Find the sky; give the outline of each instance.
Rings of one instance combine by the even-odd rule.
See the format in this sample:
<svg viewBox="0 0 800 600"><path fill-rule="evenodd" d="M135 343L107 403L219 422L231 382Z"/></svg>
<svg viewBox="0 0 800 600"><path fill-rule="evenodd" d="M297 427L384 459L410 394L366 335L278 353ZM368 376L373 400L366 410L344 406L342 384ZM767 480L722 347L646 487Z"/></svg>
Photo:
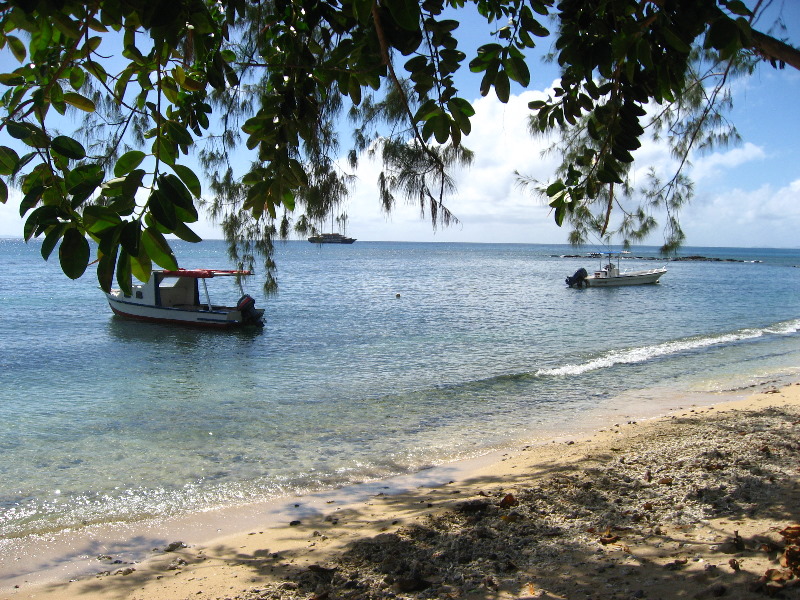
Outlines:
<svg viewBox="0 0 800 600"><path fill-rule="evenodd" d="M349 199L342 210L348 214L346 234L363 241L410 241L511 243L567 243L568 228L557 227L548 206L516 184L515 170L545 182L553 179L557 158L541 156L547 141L533 139L527 129L528 101L546 97L558 77L552 66L535 61L531 63L532 80L528 90L515 89L507 105L499 102L493 92L482 98L477 91L479 78L461 83L477 112L472 121L472 132L463 143L476 154L472 166L456 173L457 193L445 202L460 222L447 228L433 228L428 217L422 217L418 206L399 203L389 216L379 208L377 179L380 166L363 158ZM704 156L695 156L688 174L695 181L695 198L679 215L688 246L800 247L800 116L796 108L800 94L800 72L789 67L779 71L764 63L752 77L734 82L734 107L731 118L742 137L742 143ZM674 163L663 145L648 141L635 155L637 173L652 165L666 173ZM18 214L19 194L12 193L7 205L0 205L0 236L21 237L22 222ZM778 2L792 40L800 40L800 1ZM220 228L204 220L192 227L204 239L221 239ZM659 246L664 242L660 227L644 244ZM0 56L0 67L4 72L13 68L7 57Z"/></svg>

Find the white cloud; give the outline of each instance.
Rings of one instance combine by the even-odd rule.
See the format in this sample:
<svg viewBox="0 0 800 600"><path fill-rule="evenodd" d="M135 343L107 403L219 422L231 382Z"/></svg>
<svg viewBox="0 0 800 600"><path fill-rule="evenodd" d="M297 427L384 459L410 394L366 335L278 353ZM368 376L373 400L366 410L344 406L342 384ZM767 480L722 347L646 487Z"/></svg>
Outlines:
<svg viewBox="0 0 800 600"><path fill-rule="evenodd" d="M551 178L557 164L557 158L540 156L548 144L546 140L534 139L528 131L529 101L546 97L544 92L530 91L510 98L508 104L502 104L493 95L473 101L476 114L472 119L472 132L462 143L476 154L472 165L456 174L457 193L444 202L460 221L460 225L433 231L428 220L421 220L418 206L398 205L389 217L383 214L378 204L377 177L379 165L365 160L358 170L358 183L346 210L350 217L348 233L361 239L386 240L472 241L487 242L564 242L567 233L555 226L547 206L517 185L515 171L543 181Z"/></svg>
<svg viewBox="0 0 800 600"><path fill-rule="evenodd" d="M799 247L800 243L797 233L800 228L800 178L776 190L770 183L751 190L736 189L719 191L708 195L699 202L692 204L684 211L682 220L689 244L698 245L732 246Z"/></svg>
<svg viewBox="0 0 800 600"><path fill-rule="evenodd" d="M727 170L755 161L760 161L766 158L766 154L762 148L751 143L746 143L741 147L735 148L725 152L716 152L707 156L702 157L694 161L694 164L691 170L691 176L697 182L706 179L717 177Z"/></svg>

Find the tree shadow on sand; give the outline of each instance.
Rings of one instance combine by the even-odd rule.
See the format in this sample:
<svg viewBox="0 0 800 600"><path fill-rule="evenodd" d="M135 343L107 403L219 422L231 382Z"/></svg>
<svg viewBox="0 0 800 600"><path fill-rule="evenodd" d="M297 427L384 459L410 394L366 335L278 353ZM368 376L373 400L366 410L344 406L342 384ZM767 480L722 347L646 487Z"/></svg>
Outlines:
<svg viewBox="0 0 800 600"><path fill-rule="evenodd" d="M283 554L254 568L265 584L247 598L544 598L588 599L681 598L800 598L800 561L786 557L787 540L779 531L800 521L800 489L797 478L800 453L800 419L793 409L770 409L748 415L746 421L728 415L677 418L654 433L630 436L613 450L587 456L566 466L544 466L509 479L487 478L465 482L463 487L478 492L463 499L453 485L399 498L375 499L389 503L397 525L376 536L355 540L320 564L306 554ZM309 537L324 531L325 521L307 524ZM363 518L357 510L337 515L342 520ZM232 553L229 558L243 562L255 558ZM415 523L408 517L423 514Z"/></svg>
<svg viewBox="0 0 800 600"><path fill-rule="evenodd" d="M529 447L530 465L513 477L486 477L400 495L376 495L365 506L311 515L286 530L307 542L282 551L266 548L250 551L220 545L197 552L190 549L179 553L187 571L209 560L241 570L237 590L224 598L252 600L420 598L520 598L617 600L726 597L747 600L771 597L800 598L800 546L794 559L786 553L800 539L782 536L780 530L800 522L800 410L784 406L755 412L685 415L639 433L633 424L617 446L587 442L564 446L564 453L575 452L575 459L544 464L536 456L537 447ZM110 597L126 598L161 574L155 569L122 577ZM373 527L369 536L358 534L358 527L369 522ZM387 521L375 523L377 513Z"/></svg>

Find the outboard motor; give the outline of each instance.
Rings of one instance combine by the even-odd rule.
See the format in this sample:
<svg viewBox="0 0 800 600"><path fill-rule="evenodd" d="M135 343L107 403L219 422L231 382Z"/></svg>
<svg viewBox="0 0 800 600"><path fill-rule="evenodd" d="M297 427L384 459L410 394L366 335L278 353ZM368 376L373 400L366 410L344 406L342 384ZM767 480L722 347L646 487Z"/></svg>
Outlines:
<svg viewBox="0 0 800 600"><path fill-rule="evenodd" d="M585 268L579 268L574 274L574 275L565 279L566 284L570 287L576 287L580 288L584 286L584 280L589 276Z"/></svg>
<svg viewBox="0 0 800 600"><path fill-rule="evenodd" d="M255 301L250 295L244 294L239 300L236 308L241 312L243 324L263 326L263 322L255 310Z"/></svg>

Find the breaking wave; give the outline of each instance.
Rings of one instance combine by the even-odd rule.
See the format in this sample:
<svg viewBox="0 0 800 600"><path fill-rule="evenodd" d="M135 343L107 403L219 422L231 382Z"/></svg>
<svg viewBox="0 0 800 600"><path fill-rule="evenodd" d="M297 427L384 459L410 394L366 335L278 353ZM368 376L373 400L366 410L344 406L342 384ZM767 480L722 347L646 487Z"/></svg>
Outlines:
<svg viewBox="0 0 800 600"><path fill-rule="evenodd" d="M719 346L757 338L767 335L790 335L800 331L800 319L777 323L763 328L749 328L723 334L686 338L657 344L620 350L608 351L597 357L580 364L569 364L558 367L538 370L533 374L538 377L579 375L587 372L606 368L621 364L641 363L655 358L677 354L714 346Z"/></svg>

